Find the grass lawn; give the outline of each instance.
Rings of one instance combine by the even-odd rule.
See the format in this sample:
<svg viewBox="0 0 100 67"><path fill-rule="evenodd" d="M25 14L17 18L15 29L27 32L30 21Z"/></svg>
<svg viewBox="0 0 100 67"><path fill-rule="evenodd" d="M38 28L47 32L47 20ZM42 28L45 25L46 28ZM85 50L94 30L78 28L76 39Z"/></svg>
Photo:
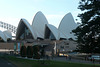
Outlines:
<svg viewBox="0 0 100 67"><path fill-rule="evenodd" d="M50 61L46 60L45 59L45 64L42 64L43 61L38 60L34 60L22 59L14 57L13 57L10 56L5 58L9 58L7 59L18 67L100 67L100 66L97 65L87 64L73 63L64 62L56 61L52 61L48 60Z"/></svg>

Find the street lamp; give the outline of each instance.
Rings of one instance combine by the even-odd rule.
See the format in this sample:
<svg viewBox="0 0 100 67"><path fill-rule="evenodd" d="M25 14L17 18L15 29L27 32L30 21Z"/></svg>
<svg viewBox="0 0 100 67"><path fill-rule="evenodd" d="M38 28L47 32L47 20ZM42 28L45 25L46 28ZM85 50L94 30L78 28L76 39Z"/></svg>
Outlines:
<svg viewBox="0 0 100 67"><path fill-rule="evenodd" d="M56 42L54 40L54 54L56 54Z"/></svg>

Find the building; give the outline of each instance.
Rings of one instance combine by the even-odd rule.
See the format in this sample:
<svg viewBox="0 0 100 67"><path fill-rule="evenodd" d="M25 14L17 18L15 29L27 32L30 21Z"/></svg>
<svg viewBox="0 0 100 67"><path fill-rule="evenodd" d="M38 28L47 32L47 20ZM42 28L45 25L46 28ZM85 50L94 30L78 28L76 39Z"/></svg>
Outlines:
<svg viewBox="0 0 100 67"><path fill-rule="evenodd" d="M66 14L62 19L58 28L57 28L53 25L49 24L44 14L40 11L35 14L37 15L35 15L33 20L31 24L25 19L21 19L18 26L16 36L16 40L23 41L26 43L29 42L33 43L33 45L39 44L39 45L41 44L43 46L45 44L49 45L46 47L46 50L50 51L49 52L53 49L55 48L54 42L56 42L57 46L56 44L56 50L60 52L63 52L72 51L76 49L77 42L76 44L73 40L76 39L75 38L74 33L73 35L72 30L76 28L77 26L77 24L75 22L71 13ZM52 46L49 44L53 44ZM72 40L68 40L71 39L72 39Z"/></svg>
<svg viewBox="0 0 100 67"><path fill-rule="evenodd" d="M73 17L71 13L66 14L61 21L59 27L57 28L53 25L49 24L44 14L40 11L38 12L37 12L31 24L25 19L22 18L19 22L17 29L16 36L16 42L24 42L24 44L31 43L32 46L33 44L33 46L38 44L42 46L44 46L42 45L48 46L44 49L49 52L53 50L54 49L56 50L54 51L55 53L58 52L66 52L75 50L77 43L73 41L76 38L73 34L72 31L74 29L78 26L77 25L74 21ZM12 39L12 36L10 31L6 31L2 32L0 30L0 41L2 41L6 42L11 39ZM69 39L73 39L73 40L69 40Z"/></svg>

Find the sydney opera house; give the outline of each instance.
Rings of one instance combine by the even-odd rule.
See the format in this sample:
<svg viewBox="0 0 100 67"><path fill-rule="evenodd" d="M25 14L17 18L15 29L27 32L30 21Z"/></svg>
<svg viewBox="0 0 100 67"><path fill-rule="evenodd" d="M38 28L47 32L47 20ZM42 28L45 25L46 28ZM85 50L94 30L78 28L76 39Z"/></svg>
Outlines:
<svg viewBox="0 0 100 67"><path fill-rule="evenodd" d="M72 32L72 30L76 28L77 26L77 24L75 23L71 13L66 14L61 21L58 28L57 28L53 25L49 24L46 18L43 13L39 11L39 13L38 11L34 17L33 22L32 20L32 24L31 24L25 19L21 19L18 25L17 31L16 34L16 40L22 40L31 39L35 40L39 39L42 40L46 39L55 40L63 40L64 39L65 40L70 38L75 39L75 37Z"/></svg>
<svg viewBox="0 0 100 67"><path fill-rule="evenodd" d="M25 19L21 19L19 22L16 32L16 41L14 42L20 43L25 42L25 44L30 43L32 43L32 45L36 45L37 43L37 41L42 41L38 43L40 43L40 45L44 44L43 45L45 44L48 45L47 49L51 48L52 46L51 44L50 46L50 42L52 44L53 42L53 47L55 46L54 43L55 40L56 43L55 44L57 44L57 50L64 51L70 51L75 49L77 44L77 42L76 44L73 40L76 38L72 32L72 30L76 28L77 26L71 13L66 14L62 19L60 23L58 28L57 28L53 25L49 24L44 14L40 11L38 12L37 12L31 24ZM0 41L2 41L6 42L10 40L12 40L12 35L10 31L6 31L2 32L0 30ZM11 30L15 32L13 29L14 28L15 30L15 27L10 26Z"/></svg>

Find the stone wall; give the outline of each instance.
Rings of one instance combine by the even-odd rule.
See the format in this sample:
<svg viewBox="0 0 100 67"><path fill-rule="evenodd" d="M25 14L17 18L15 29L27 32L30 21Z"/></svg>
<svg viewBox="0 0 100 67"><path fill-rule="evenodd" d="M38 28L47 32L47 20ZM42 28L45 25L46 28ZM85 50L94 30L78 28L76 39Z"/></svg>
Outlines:
<svg viewBox="0 0 100 67"><path fill-rule="evenodd" d="M0 49L14 49L14 43L0 43Z"/></svg>

